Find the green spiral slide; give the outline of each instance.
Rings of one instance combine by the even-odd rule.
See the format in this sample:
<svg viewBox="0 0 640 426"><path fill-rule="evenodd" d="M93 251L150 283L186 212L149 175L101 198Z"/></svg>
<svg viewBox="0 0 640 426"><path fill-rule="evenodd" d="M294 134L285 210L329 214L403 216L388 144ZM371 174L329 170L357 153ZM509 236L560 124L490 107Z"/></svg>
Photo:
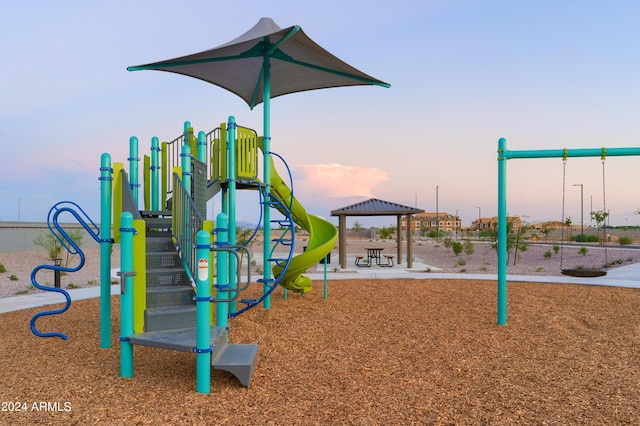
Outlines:
<svg viewBox="0 0 640 426"><path fill-rule="evenodd" d="M304 294L310 292L312 288L311 279L307 276L301 274L308 268L315 265L327 256L335 246L338 235L337 227L328 221L320 217L307 213L305 209L292 194L290 189L276 171L272 157L270 167L270 176L271 194L285 206L291 205L291 215L294 222L309 233L309 239L305 252L294 256L291 260L288 268L283 277L279 277L284 268L276 264L272 269L275 278L282 278L280 284L285 288Z"/></svg>

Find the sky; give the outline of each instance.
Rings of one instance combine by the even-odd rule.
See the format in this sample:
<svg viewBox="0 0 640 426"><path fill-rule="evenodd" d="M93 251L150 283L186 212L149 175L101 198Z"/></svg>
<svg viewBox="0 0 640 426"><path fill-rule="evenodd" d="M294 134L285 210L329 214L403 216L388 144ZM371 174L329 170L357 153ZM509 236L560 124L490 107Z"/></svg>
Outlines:
<svg viewBox="0 0 640 426"><path fill-rule="evenodd" d="M271 103L271 149L285 159L293 174L295 196L309 212L337 222L330 211L373 197L434 212L458 213L466 227L477 217L497 216L497 139L504 137L510 150L640 147L640 1L471 0L410 0L386 1L326 0L319 2L288 1L138 1L0 0L0 143L3 161L0 170L0 221L45 221L50 207L60 200L76 201L92 219L99 221L100 156L107 151L114 161L127 162L130 136L139 137L141 154L148 153L152 136L169 141L181 134L185 120L197 130L211 131L233 115L239 124L262 132L262 104L251 110L239 97L214 85L171 73L152 71L127 72L127 67L197 52L218 46L244 33L263 17L270 17L282 28L299 24L309 37L339 58L370 75L391 84L390 88L367 86L318 90L274 98ZM530 222L560 220L563 208L574 223L589 222L589 212L607 207L611 225L640 225L639 157L610 157L603 168L600 158L568 158L564 190L562 159L508 160L507 212ZM255 223L260 215L257 196L252 192L238 196L238 220ZM365 227L395 225L395 218L353 218ZM220 205L213 199L209 207L214 215Z"/></svg>

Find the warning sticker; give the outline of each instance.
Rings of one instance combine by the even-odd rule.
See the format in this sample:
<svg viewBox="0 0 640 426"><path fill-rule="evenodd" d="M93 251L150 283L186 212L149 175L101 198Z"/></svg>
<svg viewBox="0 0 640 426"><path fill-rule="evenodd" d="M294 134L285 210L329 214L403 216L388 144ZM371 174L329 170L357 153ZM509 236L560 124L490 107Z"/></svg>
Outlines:
<svg viewBox="0 0 640 426"><path fill-rule="evenodd" d="M209 279L209 267L208 260L206 259L200 259L198 263L198 280L203 281L205 281Z"/></svg>

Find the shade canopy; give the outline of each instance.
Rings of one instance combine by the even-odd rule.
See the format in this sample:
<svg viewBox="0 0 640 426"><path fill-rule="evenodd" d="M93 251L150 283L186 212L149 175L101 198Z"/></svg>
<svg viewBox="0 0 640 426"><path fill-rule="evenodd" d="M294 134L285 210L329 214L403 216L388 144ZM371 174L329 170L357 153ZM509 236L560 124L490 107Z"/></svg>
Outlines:
<svg viewBox="0 0 640 426"><path fill-rule="evenodd" d="M412 254L412 215L419 213L424 213L424 210L374 198L367 200L331 211L331 216L339 216L339 259L342 270L346 268L346 216L397 216L397 253L398 265L402 264L402 238L400 233L401 227L401 217L406 215L407 219L406 240L407 238L407 267L411 268L413 263Z"/></svg>
<svg viewBox="0 0 640 426"><path fill-rule="evenodd" d="M266 92L270 98L292 93L334 87L365 85L377 85L385 87L391 86L364 73L344 62L321 47L307 36L298 25L282 29L270 18L262 18L255 26L240 36L218 47L197 53L143 65L127 67L129 71L146 70L155 70L171 72L197 78L228 90L239 96L252 108L263 101ZM265 81L269 86L265 92Z"/></svg>

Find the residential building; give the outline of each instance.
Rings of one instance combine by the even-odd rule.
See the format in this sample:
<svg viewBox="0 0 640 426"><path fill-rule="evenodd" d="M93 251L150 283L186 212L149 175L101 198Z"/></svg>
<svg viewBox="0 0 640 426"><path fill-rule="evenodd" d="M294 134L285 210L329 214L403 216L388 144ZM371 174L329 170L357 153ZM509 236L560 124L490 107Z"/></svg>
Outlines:
<svg viewBox="0 0 640 426"><path fill-rule="evenodd" d="M424 213L419 213L413 216L412 222L413 230L416 231L427 229L428 230L434 230L438 229L446 231L452 231L454 232L462 228L462 224L460 218L447 212L440 212L436 213L426 212ZM403 230L407 228L407 218L403 216L401 219L401 226Z"/></svg>

